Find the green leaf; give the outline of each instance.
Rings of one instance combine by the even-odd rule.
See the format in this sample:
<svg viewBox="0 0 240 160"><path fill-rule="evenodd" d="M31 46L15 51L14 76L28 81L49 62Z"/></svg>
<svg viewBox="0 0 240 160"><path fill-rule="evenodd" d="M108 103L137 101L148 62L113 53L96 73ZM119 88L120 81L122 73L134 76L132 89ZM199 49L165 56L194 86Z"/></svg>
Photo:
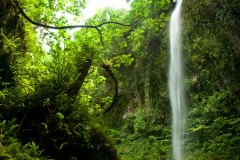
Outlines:
<svg viewBox="0 0 240 160"><path fill-rule="evenodd" d="M64 119L64 115L60 112L59 112L57 113L56 114L56 118L60 120Z"/></svg>

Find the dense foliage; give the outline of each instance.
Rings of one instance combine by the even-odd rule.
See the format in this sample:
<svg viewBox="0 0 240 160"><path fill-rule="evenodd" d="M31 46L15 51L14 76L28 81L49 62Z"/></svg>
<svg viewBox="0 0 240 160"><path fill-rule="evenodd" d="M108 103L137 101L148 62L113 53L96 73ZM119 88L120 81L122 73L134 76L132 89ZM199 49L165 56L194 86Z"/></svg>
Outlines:
<svg viewBox="0 0 240 160"><path fill-rule="evenodd" d="M21 14L16 1L0 0L0 159L54 159L115 160L119 159L128 160L141 160L172 159L171 134L171 110L169 106L168 88L169 42L169 25L170 15L174 6L170 0L132 0L130 10L115 10L108 8L98 11L96 15L86 21L86 25L93 26L107 22L117 22L130 25L121 26L113 23L101 26L98 30L91 28L71 29L57 30L49 29L32 24ZM199 2L193 0L183 1L183 45L187 110L187 126L185 138L185 155L186 159L210 160L215 159L220 160L239 159L240 141L240 84L238 80L240 76L240 34L239 25L240 5L237 0L203 0ZM85 0L54 1L50 0L18 0L24 11L32 20L41 24L55 26L67 26L81 23L82 11L87 4Z"/></svg>
<svg viewBox="0 0 240 160"><path fill-rule="evenodd" d="M184 50L186 58L186 73L188 77L186 81L187 82L189 102L188 115L189 133L187 141L187 149L191 154L190 159L195 159L196 156L200 159L239 159L239 125L240 121L239 116L239 101L239 72L240 62L239 56L240 52L239 47L239 20L240 6L237 1L232 1L220 0L218 1L205 1L198 3L189 1L184 5L189 10L184 12L185 37Z"/></svg>

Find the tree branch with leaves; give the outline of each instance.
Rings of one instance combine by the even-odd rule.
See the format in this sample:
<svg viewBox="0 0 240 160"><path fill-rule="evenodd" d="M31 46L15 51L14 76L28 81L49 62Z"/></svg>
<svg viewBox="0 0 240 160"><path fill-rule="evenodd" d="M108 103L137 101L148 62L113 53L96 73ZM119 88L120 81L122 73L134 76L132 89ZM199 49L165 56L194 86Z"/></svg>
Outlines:
<svg viewBox="0 0 240 160"><path fill-rule="evenodd" d="M86 28L98 30L97 31L100 37L100 40L103 46L104 46L103 37L101 30L98 28L100 28L105 25L110 24L114 24L122 26L130 26L129 24L125 24L118 22L110 21L101 23L97 25L74 25L58 26L53 26L40 23L37 22L28 17L26 14L18 1L15 1L16 4L19 10L19 11L24 18L31 23L37 26L38 26L50 29L56 29L58 30L65 29L82 28Z"/></svg>

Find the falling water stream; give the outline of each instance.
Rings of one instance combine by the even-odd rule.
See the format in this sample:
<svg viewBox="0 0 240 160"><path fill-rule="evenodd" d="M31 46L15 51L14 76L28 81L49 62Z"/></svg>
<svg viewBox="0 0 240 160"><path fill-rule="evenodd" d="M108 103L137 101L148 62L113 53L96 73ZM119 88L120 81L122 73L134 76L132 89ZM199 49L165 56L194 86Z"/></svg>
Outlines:
<svg viewBox="0 0 240 160"><path fill-rule="evenodd" d="M182 0L178 0L174 10L171 16L170 25L170 58L169 79L169 87L170 99L172 110L172 138L173 154L174 160L180 160L184 159L183 148L183 137L185 118L184 92L183 91L183 79L182 62L181 41L181 8Z"/></svg>

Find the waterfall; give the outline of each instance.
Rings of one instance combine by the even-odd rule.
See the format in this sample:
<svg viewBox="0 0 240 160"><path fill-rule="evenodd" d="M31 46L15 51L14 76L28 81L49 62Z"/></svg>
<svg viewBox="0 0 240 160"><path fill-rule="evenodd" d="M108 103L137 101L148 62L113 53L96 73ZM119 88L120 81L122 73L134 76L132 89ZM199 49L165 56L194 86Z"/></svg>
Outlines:
<svg viewBox="0 0 240 160"><path fill-rule="evenodd" d="M172 137L173 155L175 160L180 160L184 159L183 148L183 137L185 122L185 107L184 102L183 81L182 61L181 42L181 8L182 0L178 0L174 10L171 16L170 25L170 58L169 79L169 87L170 99L172 110Z"/></svg>

